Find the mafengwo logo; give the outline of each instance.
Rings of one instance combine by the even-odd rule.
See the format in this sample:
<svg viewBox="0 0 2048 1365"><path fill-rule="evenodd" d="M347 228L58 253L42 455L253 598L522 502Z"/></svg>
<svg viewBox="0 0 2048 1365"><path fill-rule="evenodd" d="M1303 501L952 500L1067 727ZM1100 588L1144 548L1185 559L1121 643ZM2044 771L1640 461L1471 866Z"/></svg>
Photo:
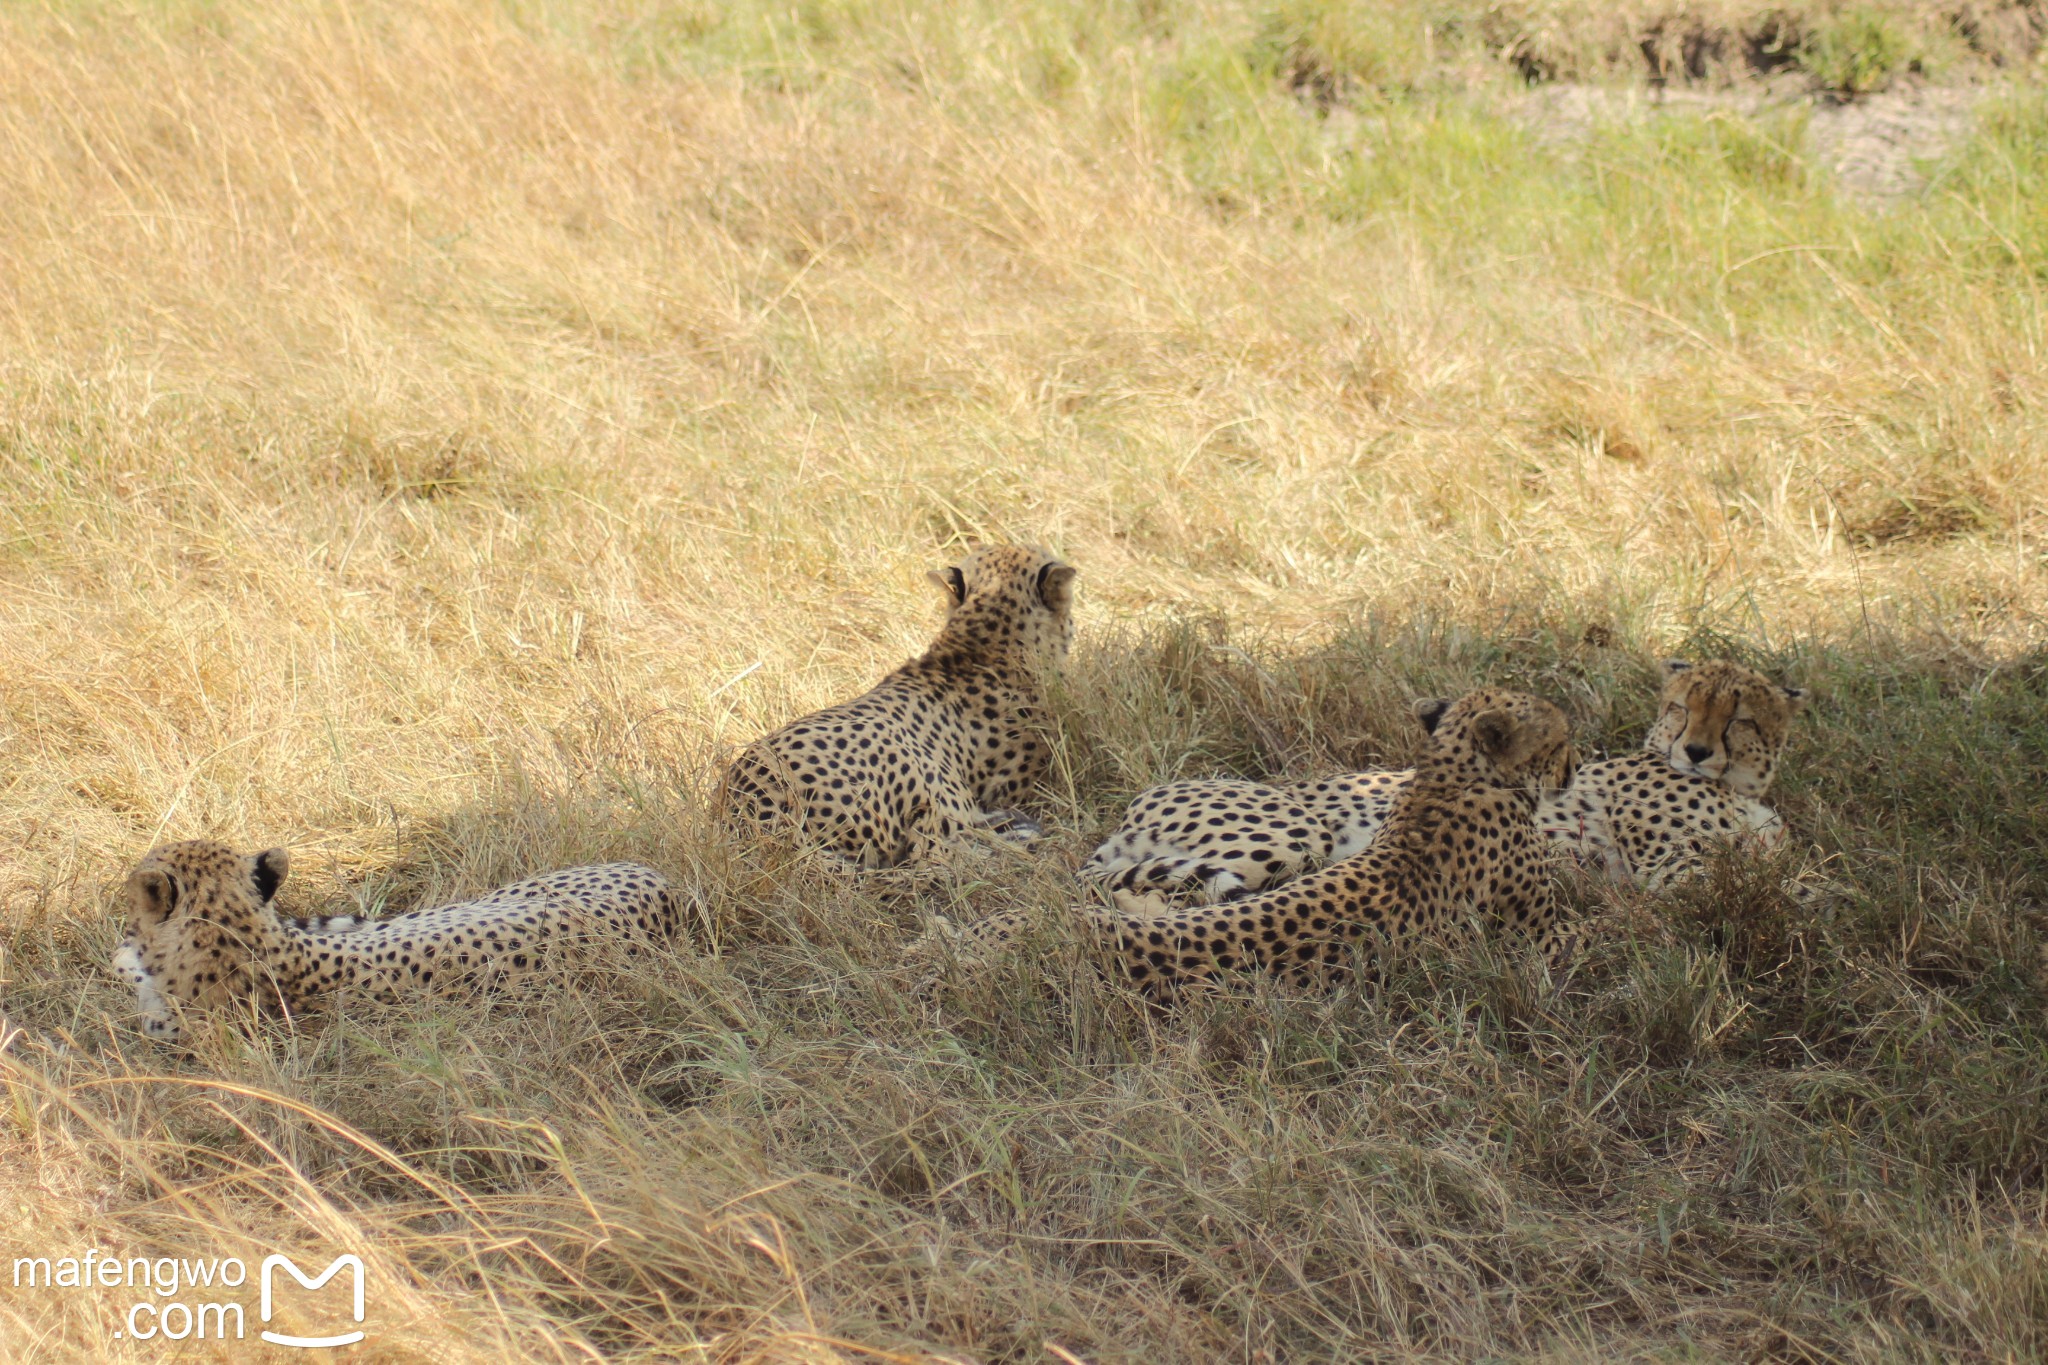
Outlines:
<svg viewBox="0 0 2048 1365"><path fill-rule="evenodd" d="M353 1323L362 1324L365 1314L363 1263L354 1253L338 1256L317 1278L307 1279L288 1257L274 1254L265 1258L261 1266L260 1313L265 1325L271 1321L273 1273L278 1270L286 1271L305 1289L318 1291L344 1269L351 1271ZM261 1333L262 1339L273 1344L294 1347L338 1347L363 1341L365 1333L361 1328L336 1335L317 1337L301 1337L272 1332L267 1327Z"/></svg>
<svg viewBox="0 0 2048 1365"><path fill-rule="evenodd" d="M16 1289L82 1292L127 1289L135 1296L117 1316L116 1338L140 1341L245 1340L248 1329L243 1303L221 1291L241 1289L248 1281L247 1265L238 1258L185 1259L106 1256L94 1247L78 1256L22 1257L13 1260L13 1284ZM339 1255L316 1275L307 1276L291 1258L275 1253L261 1261L258 1274L258 1334L263 1341L282 1347L335 1348L363 1342L365 1313L364 1265L358 1254ZM290 1293L288 1280L307 1293L318 1293L333 1284L320 1311L303 1310L302 1320L326 1329L313 1336L271 1330L279 1287Z"/></svg>

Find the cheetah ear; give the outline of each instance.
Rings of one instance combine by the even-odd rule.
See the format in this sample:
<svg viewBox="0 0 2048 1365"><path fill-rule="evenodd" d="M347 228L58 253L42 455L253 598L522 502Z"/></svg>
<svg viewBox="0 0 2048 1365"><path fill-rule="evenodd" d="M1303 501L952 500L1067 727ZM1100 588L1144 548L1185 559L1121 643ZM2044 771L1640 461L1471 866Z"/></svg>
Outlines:
<svg viewBox="0 0 2048 1365"><path fill-rule="evenodd" d="M1516 736L1516 724L1513 716L1506 710L1493 710L1482 713L1473 719L1471 729L1474 744L1480 752L1489 758L1499 760L1507 758L1513 749Z"/></svg>
<svg viewBox="0 0 2048 1365"><path fill-rule="evenodd" d="M266 903L272 900L288 874L289 861L287 851L282 848L273 848L256 855L252 862L252 874L255 886L261 900Z"/></svg>
<svg viewBox="0 0 2048 1365"><path fill-rule="evenodd" d="M1809 694L1807 689L1788 686L1779 688L1780 694L1787 706L1789 714L1796 715L1805 708Z"/></svg>
<svg viewBox="0 0 2048 1365"><path fill-rule="evenodd" d="M174 912L178 898L177 883L168 873L152 868L139 868L130 875L126 885L126 893L134 922L141 927L153 927L166 921Z"/></svg>
<svg viewBox="0 0 2048 1365"><path fill-rule="evenodd" d="M946 595L947 609L950 610L964 603L967 591L964 576L959 567L949 567L942 571L930 571L927 576Z"/></svg>
<svg viewBox="0 0 2048 1365"><path fill-rule="evenodd" d="M1414 713L1429 734L1435 733L1443 717L1452 704L1451 699L1437 698L1421 700L1414 704Z"/></svg>
<svg viewBox="0 0 2048 1365"><path fill-rule="evenodd" d="M1056 614L1063 615L1070 610L1073 598L1073 583L1079 571L1061 562L1042 566L1036 577L1037 595L1045 607Z"/></svg>
<svg viewBox="0 0 2048 1365"><path fill-rule="evenodd" d="M1673 676L1690 670L1694 667L1691 662L1683 659L1670 659L1663 662L1663 669L1667 676Z"/></svg>

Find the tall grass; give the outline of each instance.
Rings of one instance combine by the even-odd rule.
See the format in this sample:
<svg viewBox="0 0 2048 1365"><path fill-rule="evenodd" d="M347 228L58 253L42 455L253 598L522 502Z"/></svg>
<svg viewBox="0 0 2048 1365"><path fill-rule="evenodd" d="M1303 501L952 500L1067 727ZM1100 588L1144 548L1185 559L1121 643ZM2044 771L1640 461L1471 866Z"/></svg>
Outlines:
<svg viewBox="0 0 2048 1365"><path fill-rule="evenodd" d="M1805 154L1800 115L1669 114L1566 141L1538 134L1526 75L1620 76L1649 10L1157 3L658 5L609 0L269 5L76 1L0 10L0 745L0 1012L23 1031L0 1061L0 1353L19 1359L159 1358L119 1331L124 1296L25 1292L5 1276L18 1254L366 1255L373 1349L394 1358L1324 1360L1457 1356L2021 1359L2044 1353L2044 897L2043 334L2047 112L2032 85L2006 85L1918 198L1882 213L1845 200ZM1096 978L1060 933L1070 867L1141 785L1180 774L1304 772L1411 757L1410 697L1499 680L1558 698L1594 749L1632 745L1646 722L1656 655L1733 653L1814 688L1781 795L1845 894L1805 909L1741 866L1669 905L1585 891L1581 958L1564 974L1477 954L1417 962L1379 995L1298 1000L1255 988L1164 1018ZM656 967L545 1009L362 1009L294 1032L205 1029L183 1054L144 1044L110 975L121 876L152 841L200 834L294 850L293 908L402 908L577 860L639 857L705 890L708 919ZM929 636L923 572L974 536L1043 540L1082 567L1082 635L1064 694L1051 849L844 884L714 836L702 800L723 746L862 685ZM1002 970L915 996L901 950L926 913L1044 912L1043 941ZM1785 6L1807 34L1885 27L1884 62L1970 63L1967 35L1911 7Z"/></svg>

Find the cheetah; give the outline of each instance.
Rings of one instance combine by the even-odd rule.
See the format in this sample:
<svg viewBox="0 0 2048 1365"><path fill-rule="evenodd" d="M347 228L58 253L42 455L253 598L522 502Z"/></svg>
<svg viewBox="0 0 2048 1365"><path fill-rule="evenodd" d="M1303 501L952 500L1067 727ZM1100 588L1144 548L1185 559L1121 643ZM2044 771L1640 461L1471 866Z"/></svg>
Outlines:
<svg viewBox="0 0 2048 1365"><path fill-rule="evenodd" d="M1495 929L1538 942L1548 939L1555 917L1545 845L1534 821L1539 800L1571 782L1578 764L1568 722L1557 706L1525 694L1489 687L1452 701L1420 702L1416 714L1433 735L1433 748L1397 796L1380 836L1361 852L1288 883L1233 902L1134 915L1116 906L1086 905L1079 910L1085 932L1155 1001L1165 1002L1232 970L1261 970L1297 985L1332 985L1348 978L1355 949L1393 950L1421 938L1454 936L1476 928ZM943 922L934 929L956 939L955 956L973 962L992 956L1029 925L1023 915L1003 915L956 932Z"/></svg>
<svg viewBox="0 0 2048 1365"><path fill-rule="evenodd" d="M717 798L730 829L793 836L857 867L886 867L920 858L976 829L1025 840L1040 833L1038 824L1012 809L1050 766L1051 749L1043 683L1064 661L1071 643L1074 569L1037 549L999 544L977 549L956 565L929 575L945 597L946 619L932 647L860 696L799 719L750 744L728 768Z"/></svg>
<svg viewBox="0 0 2048 1365"><path fill-rule="evenodd" d="M1102 884L1114 903L1132 912L1156 911L1182 899L1204 904L1226 901L1286 882L1304 871L1352 856L1368 845L1412 777L1412 770L1359 772L1280 787L1233 779L1182 780L1148 790L1133 801L1118 829L1088 857L1076 875Z"/></svg>
<svg viewBox="0 0 2048 1365"><path fill-rule="evenodd" d="M113 961L114 972L135 989L145 1034L168 1043L180 1039L182 1010L248 1007L296 1016L341 994L392 1004L406 997L468 995L523 984L549 968L591 956L607 943L635 947L672 937L680 924L678 897L668 880L644 865L625 863L574 868L531 877L469 901L378 919L344 916L297 919L279 917L273 902L288 873L289 857L282 847L244 856L215 841L195 840L162 845L146 855L127 879L128 932Z"/></svg>
<svg viewBox="0 0 2048 1365"><path fill-rule="evenodd" d="M1549 795L1538 808L1537 823L1549 840L1614 881L1659 891L1700 870L1717 842L1766 851L1781 843L1786 829L1777 813L1761 801L1806 694L1730 662L1691 663L1667 661L1661 712L1639 753L1584 764L1570 790ZM1396 770L1359 772L1279 787L1235 780L1181 781L1157 787L1134 800L1118 830L1085 861L1079 875L1102 883L1114 902L1132 913L1157 913L1178 902L1217 903L1285 883L1305 871L1347 858L1371 844L1414 773Z"/></svg>
<svg viewBox="0 0 2048 1365"><path fill-rule="evenodd" d="M1621 880L1656 892L1703 872L1717 844L1762 853L1781 847L1788 831L1782 817L1761 799L1769 788L1795 718L1806 706L1806 690L1782 685L1731 661L1666 661L1659 713L1638 753L1587 764L1572 787L1544 805L1538 821L1547 836L1577 853L1584 862L1604 864ZM1795 895L1807 896L1813 888L1793 887Z"/></svg>

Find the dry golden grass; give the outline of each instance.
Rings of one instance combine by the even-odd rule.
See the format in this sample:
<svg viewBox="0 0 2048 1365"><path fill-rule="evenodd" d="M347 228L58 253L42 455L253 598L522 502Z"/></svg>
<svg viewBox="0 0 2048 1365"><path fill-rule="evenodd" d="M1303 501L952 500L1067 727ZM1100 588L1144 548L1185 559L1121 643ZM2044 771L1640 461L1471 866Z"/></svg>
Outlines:
<svg viewBox="0 0 2048 1365"><path fill-rule="evenodd" d="M1377 6L800 4L668 6L622 0L94 3L0 10L0 745L0 1010L26 1031L0 1063L0 1353L16 1359L162 1358L114 1335L126 1297L20 1292L4 1276L15 1255L362 1253L371 1261L371 1359L1300 1359L1463 1355L2018 1359L2048 1351L2039 929L2047 432L2040 260L2048 257L2048 115L2016 84L1918 199L1881 214L1843 202L1798 151L1798 117L1676 116L1553 148L1530 137L1500 36ZM1382 1000L1288 1001L1254 991L1183 1020L1154 1021L1059 950L920 1004L897 963L923 912L1062 905L1069 863L1138 787L1167 775L1402 759L1406 698L1491 677L1566 701L1594 744L1625 744L1643 721L1648 657L1684 646L1797 667L1824 693L1786 802L1861 889L1840 917L1809 924L1757 886L1717 888L1696 917L1626 905L1573 992L1486 960L1427 964ZM109 975L120 877L153 841L200 834L294 850L294 908L402 907L578 860L638 857L707 889L713 920L656 969L546 1011L423 1010L254 1035L223 1026L178 1055L143 1044ZM1050 853L848 886L730 856L701 806L721 747L864 684L929 636L923 573L971 537L1044 541L1084 571ZM1968 45L1895 6L1798 5L1819 26L1870 22L1963 63ZM1532 5L1516 32L1557 40L1578 11Z"/></svg>

